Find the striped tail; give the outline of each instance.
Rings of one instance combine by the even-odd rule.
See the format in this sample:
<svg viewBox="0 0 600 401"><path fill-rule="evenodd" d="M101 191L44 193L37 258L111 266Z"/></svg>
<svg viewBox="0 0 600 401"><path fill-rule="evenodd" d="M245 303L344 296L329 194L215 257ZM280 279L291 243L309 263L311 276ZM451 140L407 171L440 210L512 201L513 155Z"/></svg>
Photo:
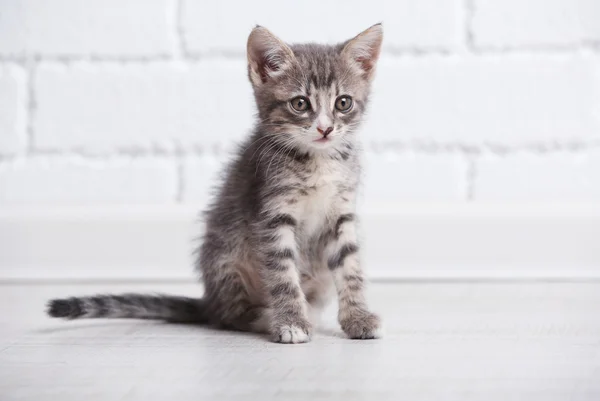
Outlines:
<svg viewBox="0 0 600 401"><path fill-rule="evenodd" d="M121 295L98 295L82 297L72 297L64 299L55 299L48 302L47 312L50 317L72 319L95 318L118 318L163 320L171 322L190 323L207 323L209 319L205 300L185 297L162 295L123 294Z"/></svg>

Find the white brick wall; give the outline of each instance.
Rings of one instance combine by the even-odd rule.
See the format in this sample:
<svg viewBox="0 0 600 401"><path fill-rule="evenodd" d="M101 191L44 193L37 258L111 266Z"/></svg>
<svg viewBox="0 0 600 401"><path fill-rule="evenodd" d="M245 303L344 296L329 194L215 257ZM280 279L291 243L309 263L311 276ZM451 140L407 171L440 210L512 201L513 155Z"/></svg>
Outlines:
<svg viewBox="0 0 600 401"><path fill-rule="evenodd" d="M412 49L416 47L434 49L450 49L459 47L463 36L461 26L461 7L463 0L372 0L367 3L363 0L330 1L314 0L304 0L299 4L284 5L280 0L255 0L251 1L227 0L216 2L208 8L206 3L194 0L182 0L184 40L189 51L193 53L222 52L244 53L248 32L257 24L265 26L286 40L292 42L312 41L323 42L335 42L347 40L372 24L383 21L386 25L386 35L385 48L390 50Z"/></svg>
<svg viewBox="0 0 600 401"><path fill-rule="evenodd" d="M188 0L0 0L0 203L190 203L203 205L228 148L251 129L253 108L250 87L246 77L244 51L247 34L254 24L265 25L288 41L342 41L379 20L385 23L386 39L368 120L363 131L366 152L364 200L368 204L395 201L455 201L600 200L599 164L600 138L600 0L493 0L305 1L300 4L270 0L207 2Z"/></svg>
<svg viewBox="0 0 600 401"><path fill-rule="evenodd" d="M148 158L93 160L76 157L38 157L28 160L17 160L10 164L0 165L0 199L7 204L32 203L32 204L49 203L55 204L67 202L88 203L105 203L109 204L122 203L170 203L176 199L178 188L177 169L171 160L160 158Z"/></svg>
<svg viewBox="0 0 600 401"><path fill-rule="evenodd" d="M401 201L414 202L452 202L464 199L467 189L467 162L458 155L448 154L439 155L431 154L417 154L410 152L397 153L384 151L376 153L368 152L363 159L365 163L361 195L361 203L366 206L371 200L387 204Z"/></svg>
<svg viewBox="0 0 600 401"><path fill-rule="evenodd" d="M600 70L600 60L592 57L524 55L494 56L487 57L401 58L387 58L383 60L375 86L369 122L365 130L367 138L377 141L465 142L476 145L480 144L517 145L540 142L587 140L600 137L600 119L596 109L600 86L593 84Z"/></svg>
<svg viewBox="0 0 600 401"><path fill-rule="evenodd" d="M60 65L42 65L36 77L37 97L38 106L35 114L34 127L35 132L34 147L41 150L81 150L87 153L104 153L121 149L151 149L172 150L181 147L185 149L210 145L214 143L228 143L243 136L251 127L253 109L251 105L253 100L246 76L246 66L244 60L203 60L189 64L181 63L119 64L86 62L69 66Z"/></svg>
<svg viewBox="0 0 600 401"><path fill-rule="evenodd" d="M596 0L477 0L473 27L476 33L475 43L479 45L503 48L523 46L532 48L537 47L565 47L577 45L600 44L600 3Z"/></svg>
<svg viewBox="0 0 600 401"><path fill-rule="evenodd" d="M204 205L208 203L217 182L227 161L225 155L221 157L215 156L211 154L204 154L201 156L192 156L186 157L182 166L182 181L183 197L182 201L186 203L195 203Z"/></svg>
<svg viewBox="0 0 600 401"><path fill-rule="evenodd" d="M7 65L2 67L0 64L0 155L8 155L17 153L21 149L25 142L26 130L26 120L25 111L27 107L26 86L26 82L25 71L18 66Z"/></svg>
<svg viewBox="0 0 600 401"><path fill-rule="evenodd" d="M505 157L485 157L480 162L475 180L476 198L481 200L532 201L548 200L561 201L577 201L583 199L600 199L600 150L588 153L559 152L549 155L530 153L521 153Z"/></svg>
<svg viewBox="0 0 600 401"><path fill-rule="evenodd" d="M169 15L169 0L92 0L85 1L74 0L0 0L1 21L0 26L0 54L19 56L37 55L50 56L110 56L131 57L165 55L173 52L171 40L172 36Z"/></svg>

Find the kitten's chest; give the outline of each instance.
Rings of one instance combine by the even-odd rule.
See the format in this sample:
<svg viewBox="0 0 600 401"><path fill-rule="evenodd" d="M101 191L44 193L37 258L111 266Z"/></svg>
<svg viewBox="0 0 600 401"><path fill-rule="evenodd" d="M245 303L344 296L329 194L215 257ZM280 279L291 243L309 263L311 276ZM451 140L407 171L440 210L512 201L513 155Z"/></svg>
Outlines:
<svg viewBox="0 0 600 401"><path fill-rule="evenodd" d="M347 170L337 165L333 164L331 165L319 166L310 176L303 185L305 189L299 203L303 233L308 236L313 236L319 233L327 223L332 215L339 214L339 209L344 201L341 195L342 189L351 185L352 178Z"/></svg>

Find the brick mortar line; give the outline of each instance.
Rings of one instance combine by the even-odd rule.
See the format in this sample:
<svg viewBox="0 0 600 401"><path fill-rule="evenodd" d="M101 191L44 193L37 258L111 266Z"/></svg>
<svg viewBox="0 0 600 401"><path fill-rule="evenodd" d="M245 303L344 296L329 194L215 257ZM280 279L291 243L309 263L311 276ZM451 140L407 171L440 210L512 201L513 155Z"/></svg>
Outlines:
<svg viewBox="0 0 600 401"><path fill-rule="evenodd" d="M0 56L0 64L14 64L23 66L33 61L39 64L63 64L67 66L78 64L144 65L166 63L174 63L193 64L205 61L217 61L244 60L245 56L243 52L223 50L225 51L198 53L186 53L180 57L176 55L130 56L90 55L48 55L44 56L34 55L22 57ZM465 59L472 58L476 59L491 56L518 56L523 55L541 57L563 55L574 55L583 54L600 55L600 44L596 46L585 45L553 46L549 47L545 46L502 47L476 46L470 49L468 53L442 48L404 48L400 47L384 49L382 54L385 58L396 59L443 59L453 57Z"/></svg>
<svg viewBox="0 0 600 401"><path fill-rule="evenodd" d="M241 61L243 58L221 57L213 57L201 58L187 57L179 59L175 58L141 59L85 58L71 58L67 59L53 58L47 58L23 60L4 59L0 58L0 65L11 65L24 66L33 61L39 66L59 65L69 67L84 65L100 67L104 65L113 67L116 66L137 66L141 67L155 65L192 65L208 61ZM438 53L429 53L426 55L414 57L406 54L390 54L384 55L389 60L421 60L425 59L436 60L443 60L451 58L466 60L474 60L502 56L507 60L514 56L530 56L539 59L546 57L565 56L577 56L581 55L600 56L600 52L591 52L584 50L582 51L540 52L522 52L516 51L504 52L486 51L469 53L465 54L451 53L444 54Z"/></svg>
<svg viewBox="0 0 600 401"><path fill-rule="evenodd" d="M50 54L46 55L36 54L22 56L0 55L0 62L8 63L25 64L31 61L40 62L72 63L77 62L103 62L126 63L149 63L171 61L178 60L173 54L156 54L144 56L116 55L75 54Z"/></svg>
<svg viewBox="0 0 600 401"><path fill-rule="evenodd" d="M183 157L179 154L176 158L176 167L177 177L175 197L175 202L182 203L186 191L185 178L185 170Z"/></svg>
<svg viewBox="0 0 600 401"><path fill-rule="evenodd" d="M173 34L175 38L176 54L181 61L188 64L191 62L187 49L187 45L185 39L185 33L182 21L183 15L183 0L172 0L174 9L173 12L174 23L173 24L174 30ZM175 150L175 158L176 178L174 198L173 200L177 203L182 203L186 190L185 185L184 168L184 154L182 150L182 146L175 140L172 145Z"/></svg>
<svg viewBox="0 0 600 401"><path fill-rule="evenodd" d="M192 147L186 151L178 148L166 149L137 147L139 148L116 148L109 151L90 151L83 149L52 149L48 148L42 149L35 149L29 156L36 157L59 157L64 156L68 157L72 156L91 159L98 158L107 158L115 156L119 157L140 158L148 157L165 158L181 157L189 155L203 155L208 154L197 147Z"/></svg>
<svg viewBox="0 0 600 401"><path fill-rule="evenodd" d="M595 141L564 143L537 143L518 145L481 144L432 142L428 143L402 142L372 142L364 144L363 151L376 154L392 153L401 154L411 153L433 155L443 155L456 154L469 156L492 155L501 157L519 154L527 154L541 156L562 153L570 153L579 154L600 149L600 139ZM235 142L225 143L215 143L186 147L176 144L170 149L164 149L148 147L124 148L118 148L108 151L94 151L71 149L33 149L31 153L27 154L30 158L65 158L74 157L93 160L97 159L126 158L134 159L139 158L161 158L174 159L182 161L185 157L209 157L218 158L231 155ZM13 157L5 157L6 160Z"/></svg>
<svg viewBox="0 0 600 401"><path fill-rule="evenodd" d="M172 161L174 162L183 161L183 159L177 155L134 155L119 153L97 155L74 153L76 152L64 152L62 153L26 155L20 155L0 156L0 166L12 165L25 162L36 161L61 162L74 162L86 164L87 163L92 164L101 163L108 164L122 162L132 162L140 160Z"/></svg>
<svg viewBox="0 0 600 401"><path fill-rule="evenodd" d="M183 18L183 0L173 0L175 9L174 12L175 24L174 22L177 51L179 55L185 63L191 63L185 39L185 32L182 20ZM184 154L179 143L174 142L173 144L175 149L176 177L174 200L177 203L182 203L186 192L185 181L185 171Z"/></svg>
<svg viewBox="0 0 600 401"><path fill-rule="evenodd" d="M188 59L189 55L188 48L185 37L185 31L184 26L182 22L184 10L183 0L173 0L175 9L175 36L177 39L178 52L183 59Z"/></svg>
<svg viewBox="0 0 600 401"><path fill-rule="evenodd" d="M465 46L468 52L474 53L475 43L475 33L473 30L473 21L475 16L476 10L475 0L463 0L463 15L464 19L463 24L464 34L463 38L465 43Z"/></svg>
<svg viewBox="0 0 600 401"><path fill-rule="evenodd" d="M477 167L477 156L473 155L467 155L466 160L467 166L465 174L466 174L465 181L466 179L465 197L467 201L471 201L475 200L476 189Z"/></svg>
<svg viewBox="0 0 600 401"><path fill-rule="evenodd" d="M528 153L534 155L554 154L563 152L574 153L582 153L600 148L600 139L592 139L588 141L558 142L549 142L529 143L512 145L508 144L494 143L475 144L466 142L410 142L392 141L372 142L364 149L376 153L383 153L390 152L401 153L412 152L424 154L462 154L471 155L490 154L498 156L511 155L519 153Z"/></svg>
<svg viewBox="0 0 600 401"><path fill-rule="evenodd" d="M194 52L186 49L185 41L183 37L184 33L182 32L176 35L181 38L178 42L181 47L180 54L160 54L144 56L132 56L124 55L62 54L42 55L36 54L24 56L14 56L0 55L0 62L9 63L24 64L31 60L42 62L62 63L67 64L85 62L93 63L138 64L172 62L177 61L194 63L206 60L245 60L246 56L244 51L227 49L217 50L212 50L204 52ZM447 56L452 56L456 54L450 49L431 47L427 48L395 47L389 47L383 50L382 54L388 56L402 58L406 57L419 58Z"/></svg>
<svg viewBox="0 0 600 401"><path fill-rule="evenodd" d="M37 107L37 96L35 84L35 81L38 65L37 61L30 61L25 67L27 75L27 84L26 88L27 94L27 100L25 114L26 112L26 137L25 150L27 156L32 153L34 147L35 139L34 120Z"/></svg>
<svg viewBox="0 0 600 401"><path fill-rule="evenodd" d="M571 44L543 44L511 45L497 46L499 45L473 45L472 52L475 56L496 55L518 55L522 54L537 55L547 55L577 54L581 53L600 54L600 41L592 41L588 42L585 41Z"/></svg>

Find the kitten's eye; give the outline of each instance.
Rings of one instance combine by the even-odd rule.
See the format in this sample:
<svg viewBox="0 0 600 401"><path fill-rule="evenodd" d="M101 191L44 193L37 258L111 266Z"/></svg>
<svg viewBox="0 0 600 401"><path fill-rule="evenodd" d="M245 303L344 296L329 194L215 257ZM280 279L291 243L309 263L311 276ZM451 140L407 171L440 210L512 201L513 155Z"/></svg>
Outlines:
<svg viewBox="0 0 600 401"><path fill-rule="evenodd" d="M335 103L335 107L338 111L343 112L348 112L352 108L353 102L351 97L346 95L343 95L338 97Z"/></svg>
<svg viewBox="0 0 600 401"><path fill-rule="evenodd" d="M307 98L302 96L298 96L290 101L290 103L292 107L295 111L300 112L306 111L309 107L310 106L310 102Z"/></svg>

